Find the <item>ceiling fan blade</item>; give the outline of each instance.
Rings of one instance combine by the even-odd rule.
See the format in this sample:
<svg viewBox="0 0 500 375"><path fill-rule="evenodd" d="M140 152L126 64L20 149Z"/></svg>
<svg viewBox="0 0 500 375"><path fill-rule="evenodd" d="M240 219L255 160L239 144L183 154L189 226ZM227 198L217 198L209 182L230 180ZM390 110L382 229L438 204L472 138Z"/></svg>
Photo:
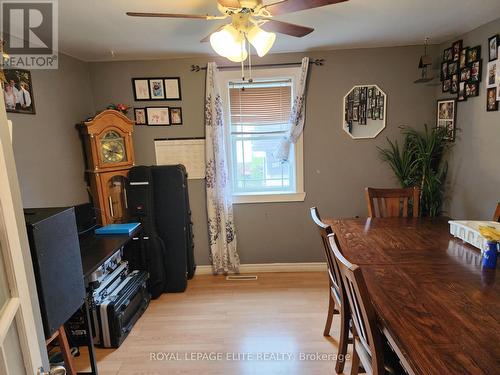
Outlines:
<svg viewBox="0 0 500 375"><path fill-rule="evenodd" d="M279 21L273 19L267 21L261 25L261 28L269 32L277 32L283 34L290 35L296 37L303 37L309 34L315 30L312 28L298 25Z"/></svg>
<svg viewBox="0 0 500 375"><path fill-rule="evenodd" d="M200 42L205 43L205 42L209 42L210 40L210 36L214 33L220 31L225 25L226 27L225 23L224 25L220 25L218 28L213 31L208 35L204 38L200 40Z"/></svg>
<svg viewBox="0 0 500 375"><path fill-rule="evenodd" d="M239 0L218 0L218 3L222 6L226 8L241 8Z"/></svg>
<svg viewBox="0 0 500 375"><path fill-rule="evenodd" d="M204 15L182 14L160 13L151 13L131 12L130 12L125 13L129 16L138 17L153 17L172 18L176 18L197 19L204 19L206 20L211 18L213 16Z"/></svg>
<svg viewBox="0 0 500 375"><path fill-rule="evenodd" d="M293 12L315 8L338 3L343 2L349 0L286 0L273 4L268 5L264 7L267 10L274 16L280 15Z"/></svg>

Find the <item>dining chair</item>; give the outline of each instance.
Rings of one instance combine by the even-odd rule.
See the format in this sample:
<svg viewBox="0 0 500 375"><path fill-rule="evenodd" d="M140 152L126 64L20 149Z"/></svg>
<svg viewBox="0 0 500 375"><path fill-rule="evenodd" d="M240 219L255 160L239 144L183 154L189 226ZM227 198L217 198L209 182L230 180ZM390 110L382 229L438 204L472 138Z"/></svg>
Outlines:
<svg viewBox="0 0 500 375"><path fill-rule="evenodd" d="M323 334L325 336L330 336L331 327L334 314L340 314L340 335L339 339L337 361L335 369L338 374L343 372L349 339L349 333L350 317L347 300L345 298L345 294L339 269L333 257L333 253L329 250L328 239L328 235L333 233L332 228L328 225L322 222L317 207L310 208L311 216L319 231L321 238L328 266L329 286L329 305L327 318Z"/></svg>
<svg viewBox="0 0 500 375"><path fill-rule="evenodd" d="M493 217L493 221L500 222L500 203L498 203L495 213Z"/></svg>
<svg viewBox="0 0 500 375"><path fill-rule="evenodd" d="M367 374L379 375L384 374L404 374L405 372L396 357L386 342L383 338L377 323L377 317L376 312L369 297L367 287L361 269L356 265L351 263L342 255L337 238L334 233L328 234L328 246L337 264L341 277L344 286L344 290L351 313L351 317L353 325L353 354L351 371L351 375L358 375L360 363Z"/></svg>
<svg viewBox="0 0 500 375"><path fill-rule="evenodd" d="M408 217L409 205L410 199L412 206L412 213L413 217L419 217L420 215L419 207L420 195L420 189L416 187L412 188L392 189L384 189L367 187L365 190L365 194L368 210L368 217Z"/></svg>

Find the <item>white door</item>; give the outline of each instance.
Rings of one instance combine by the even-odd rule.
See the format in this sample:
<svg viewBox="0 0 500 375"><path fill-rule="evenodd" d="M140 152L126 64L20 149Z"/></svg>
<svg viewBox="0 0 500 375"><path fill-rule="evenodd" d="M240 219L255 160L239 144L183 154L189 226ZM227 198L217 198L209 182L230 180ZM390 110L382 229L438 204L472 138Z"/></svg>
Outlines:
<svg viewBox="0 0 500 375"><path fill-rule="evenodd" d="M45 348L41 347L39 333L41 332L40 319L35 319L31 297L36 301L36 289L32 288L33 272L25 258L29 252L19 188L13 155L11 140L5 109L3 97L3 90L0 90L0 154L0 374L10 375L35 374L46 360ZM37 304L34 310L38 312Z"/></svg>

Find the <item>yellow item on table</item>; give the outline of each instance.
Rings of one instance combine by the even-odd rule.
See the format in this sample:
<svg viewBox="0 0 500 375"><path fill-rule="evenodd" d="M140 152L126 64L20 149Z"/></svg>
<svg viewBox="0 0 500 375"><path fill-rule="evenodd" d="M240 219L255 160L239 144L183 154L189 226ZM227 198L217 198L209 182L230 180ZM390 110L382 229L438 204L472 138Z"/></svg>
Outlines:
<svg viewBox="0 0 500 375"><path fill-rule="evenodd" d="M494 228L495 227L483 226L479 226L479 231L481 235L482 236L487 240L489 241L500 242L500 231Z"/></svg>

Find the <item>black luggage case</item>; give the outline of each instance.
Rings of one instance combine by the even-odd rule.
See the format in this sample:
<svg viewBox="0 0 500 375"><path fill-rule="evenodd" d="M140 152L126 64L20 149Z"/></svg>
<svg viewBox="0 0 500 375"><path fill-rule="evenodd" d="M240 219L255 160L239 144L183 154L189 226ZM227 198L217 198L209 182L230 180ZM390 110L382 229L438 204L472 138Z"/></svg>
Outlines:
<svg viewBox="0 0 500 375"><path fill-rule="evenodd" d="M151 167L143 166L135 166L129 172L127 186L127 197L130 217L142 223L142 230L137 240L129 242L125 249L125 254L126 258L132 261L132 267L147 270L150 276L148 283L149 289L153 299L158 298L165 289L166 276L165 272L166 266L166 251L164 242L158 235L156 228L155 216L154 185ZM136 253L141 252L139 257Z"/></svg>
<svg viewBox="0 0 500 375"><path fill-rule="evenodd" d="M193 252L194 248L192 230L191 213L189 205L187 178L186 168L182 165L175 165L171 166L158 166L152 167L152 173L154 184L154 194L156 227L158 234L165 244L166 252L166 277L165 292L181 292L185 290L187 285L187 279L193 276L195 268Z"/></svg>
<svg viewBox="0 0 500 375"><path fill-rule="evenodd" d="M100 339L99 346L110 348L118 348L128 335L133 326L146 309L149 304L151 297L147 289L147 282L148 276L147 272L137 270L132 272L112 291L97 305L95 310L97 321Z"/></svg>

